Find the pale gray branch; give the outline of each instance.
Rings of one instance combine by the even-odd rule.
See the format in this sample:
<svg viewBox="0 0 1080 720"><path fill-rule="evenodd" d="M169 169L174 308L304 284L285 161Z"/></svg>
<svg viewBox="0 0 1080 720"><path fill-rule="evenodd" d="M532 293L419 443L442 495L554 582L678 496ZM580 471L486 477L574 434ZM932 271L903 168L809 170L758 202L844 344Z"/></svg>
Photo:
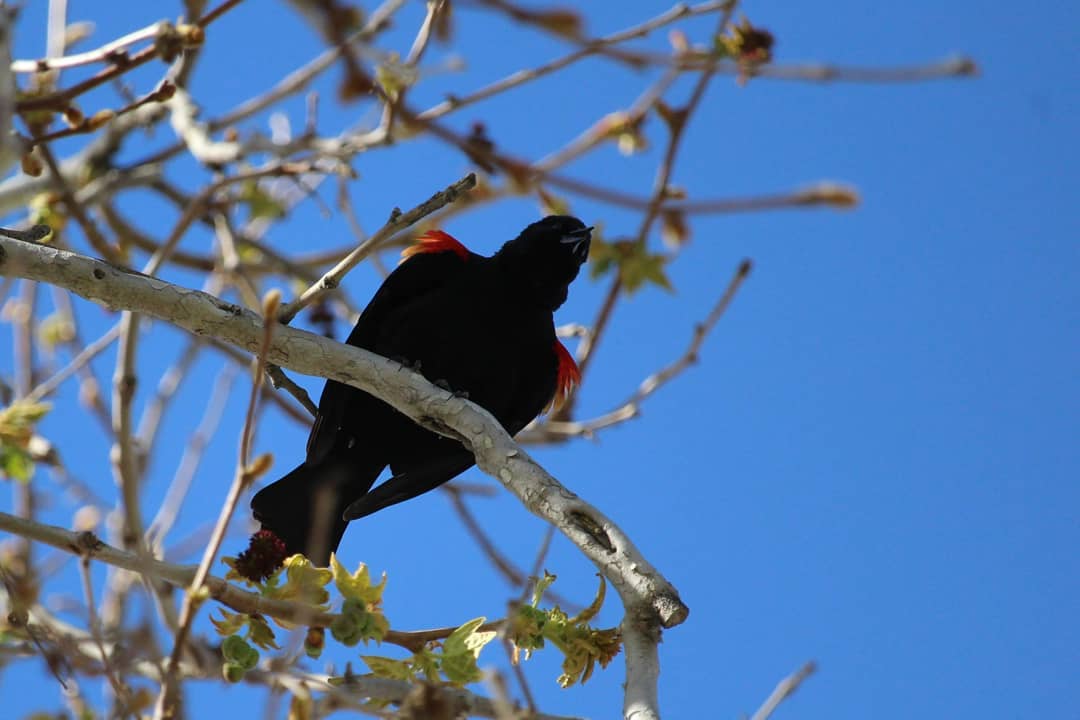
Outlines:
<svg viewBox="0 0 1080 720"><path fill-rule="evenodd" d="M675 589L646 559L615 523L558 482L522 450L487 411L434 385L416 373L377 355L290 327L277 328L266 359L296 372L330 378L366 390L430 429L459 439L474 452L479 467L514 492L530 511L552 523L590 558L620 594L626 613L622 628L627 648L627 711L633 710L641 717L658 717L655 701L655 646L661 629L681 624L690 613ZM34 279L58 285L109 308L128 310L154 316L201 336L212 336L255 353L263 335L262 318L257 314L203 293L53 247L0 238L0 274Z"/></svg>

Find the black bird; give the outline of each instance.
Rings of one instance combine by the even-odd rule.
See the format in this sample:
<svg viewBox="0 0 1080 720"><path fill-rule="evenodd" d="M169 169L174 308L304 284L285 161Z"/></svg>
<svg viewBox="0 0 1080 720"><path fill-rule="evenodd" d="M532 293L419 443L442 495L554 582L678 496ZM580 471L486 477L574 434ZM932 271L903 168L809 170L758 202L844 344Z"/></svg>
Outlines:
<svg viewBox="0 0 1080 720"><path fill-rule="evenodd" d="M462 395L490 411L513 436L581 380L573 358L556 338L552 313L567 300L568 288L588 256L592 228L570 216L549 216L528 226L490 258L475 254L445 232L431 230L403 252L404 260L386 279L360 317L346 343L410 365L431 381ZM256 519L284 542L288 554L303 553L314 563L325 566L341 540L347 523L436 488L474 465L474 455L459 442L430 432L368 393L331 380L325 384L302 464L255 495L251 504ZM372 490L373 483L388 464L393 476Z"/></svg>

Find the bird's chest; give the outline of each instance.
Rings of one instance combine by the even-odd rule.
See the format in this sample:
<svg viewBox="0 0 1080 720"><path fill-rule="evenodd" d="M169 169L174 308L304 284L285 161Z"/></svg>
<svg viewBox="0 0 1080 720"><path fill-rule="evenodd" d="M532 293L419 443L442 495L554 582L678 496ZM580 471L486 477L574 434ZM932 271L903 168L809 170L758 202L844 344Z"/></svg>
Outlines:
<svg viewBox="0 0 1080 720"><path fill-rule="evenodd" d="M495 412L523 387L547 382L555 364L552 348L555 339L551 313L545 310L525 307L507 297L502 288L479 277L453 284L443 291L430 294L395 311L383 324L375 349L379 354L419 365L419 371L432 382L444 382L455 392L467 392L472 400Z"/></svg>

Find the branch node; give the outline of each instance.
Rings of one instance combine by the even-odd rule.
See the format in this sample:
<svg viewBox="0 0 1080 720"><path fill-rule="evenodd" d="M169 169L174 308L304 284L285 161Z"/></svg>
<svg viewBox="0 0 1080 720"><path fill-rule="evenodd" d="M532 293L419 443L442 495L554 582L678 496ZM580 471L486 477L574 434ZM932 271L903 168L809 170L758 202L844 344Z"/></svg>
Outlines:
<svg viewBox="0 0 1080 720"><path fill-rule="evenodd" d="M74 553L84 558L88 558L94 555L99 548L104 544L92 531L83 531L77 534L72 544L72 549Z"/></svg>
<svg viewBox="0 0 1080 720"><path fill-rule="evenodd" d="M609 553L615 553L615 548L608 534L604 529L592 516L578 510L573 510L568 513L568 519L589 536Z"/></svg>

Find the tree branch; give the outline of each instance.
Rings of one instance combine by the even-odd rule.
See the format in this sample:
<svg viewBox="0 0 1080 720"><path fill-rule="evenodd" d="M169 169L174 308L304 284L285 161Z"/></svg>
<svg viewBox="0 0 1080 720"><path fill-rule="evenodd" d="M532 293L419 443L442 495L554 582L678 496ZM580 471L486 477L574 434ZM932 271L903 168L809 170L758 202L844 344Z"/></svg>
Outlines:
<svg viewBox="0 0 1080 720"><path fill-rule="evenodd" d="M119 549L103 542L91 532L77 532L0 512L0 529L26 539L43 543L79 557L99 560L111 566L163 581L178 588L189 588L196 578L198 566L173 564ZM312 627L328 627L340 616L336 613L315 611L309 605L295 601L271 599L255 592L246 591L214 575L207 575L203 583L210 597L239 613L263 615L294 624ZM444 639L454 631L455 626L415 631L388 631L382 640L414 652L433 640ZM484 623L479 630L493 630L503 626L503 619Z"/></svg>
<svg viewBox="0 0 1080 720"><path fill-rule="evenodd" d="M530 511L555 525L595 564L620 594L626 613L623 629L627 652L627 714L632 710L641 718L657 717L654 663L660 629L682 624L690 613L675 589L645 558L621 529L603 514L563 486L521 449L487 411L431 384L420 375L386 358L303 331L284 326L276 330L266 359L297 372L334 379L370 392L429 429L461 440L475 455L478 466L514 492ZM60 249L0 238L0 274L34 279L58 285L106 307L148 314L200 335L210 335L253 352L259 348L264 325L259 315L203 293Z"/></svg>

